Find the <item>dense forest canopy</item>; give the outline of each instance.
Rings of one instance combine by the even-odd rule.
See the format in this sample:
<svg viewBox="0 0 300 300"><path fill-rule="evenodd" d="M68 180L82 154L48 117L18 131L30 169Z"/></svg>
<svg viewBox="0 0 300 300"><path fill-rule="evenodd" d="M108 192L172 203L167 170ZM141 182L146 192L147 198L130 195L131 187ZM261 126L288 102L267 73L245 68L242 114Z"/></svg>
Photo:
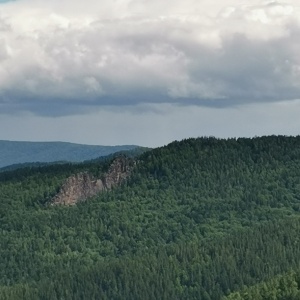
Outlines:
<svg viewBox="0 0 300 300"><path fill-rule="evenodd" d="M110 160L88 162L81 164L63 164L48 166L28 167L0 174L0 299L224 299L300 299L300 137L269 136L256 138L222 139L207 137L173 142L167 146L148 151L136 157L136 165L130 178L120 186L72 207L47 205L50 198L57 193L65 179L76 172L87 171L99 176L108 169Z"/></svg>

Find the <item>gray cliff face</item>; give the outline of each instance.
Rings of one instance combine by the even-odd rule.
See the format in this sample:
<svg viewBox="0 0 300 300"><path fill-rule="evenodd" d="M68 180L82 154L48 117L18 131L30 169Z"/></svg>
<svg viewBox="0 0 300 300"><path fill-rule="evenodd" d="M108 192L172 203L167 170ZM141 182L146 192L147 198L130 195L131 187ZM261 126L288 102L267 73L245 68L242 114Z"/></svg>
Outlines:
<svg viewBox="0 0 300 300"><path fill-rule="evenodd" d="M94 196L103 191L109 190L115 186L120 185L130 174L131 168L129 159L123 157L119 157L114 160L109 168L108 172L104 174L102 179L95 178L87 172L80 173L73 175L67 179L61 188L58 194L52 198L51 205L74 205L78 202L84 201L88 198Z"/></svg>
<svg viewBox="0 0 300 300"><path fill-rule="evenodd" d="M113 161L108 171L105 175L103 181L103 183L106 189L110 189L115 186L119 185L123 181L129 176L132 168L130 165L130 160L121 156Z"/></svg>

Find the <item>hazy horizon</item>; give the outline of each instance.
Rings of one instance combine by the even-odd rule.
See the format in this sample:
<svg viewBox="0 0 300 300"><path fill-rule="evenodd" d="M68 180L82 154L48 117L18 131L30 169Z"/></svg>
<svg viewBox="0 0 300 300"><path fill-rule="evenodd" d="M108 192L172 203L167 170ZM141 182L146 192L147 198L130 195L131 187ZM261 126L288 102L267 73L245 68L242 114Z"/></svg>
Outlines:
<svg viewBox="0 0 300 300"><path fill-rule="evenodd" d="M299 135L300 121L298 114L300 107L300 7L296 0L278 1L248 1L232 0L218 1L172 0L146 2L142 0L101 1L91 0L84 2L80 0L49 1L39 0L16 0L12 1L0 1L0 29L2 40L0 53L0 139L62 141L98 145L133 144L155 147L188 137L206 136L227 137L246 137L277 134L288 135Z"/></svg>

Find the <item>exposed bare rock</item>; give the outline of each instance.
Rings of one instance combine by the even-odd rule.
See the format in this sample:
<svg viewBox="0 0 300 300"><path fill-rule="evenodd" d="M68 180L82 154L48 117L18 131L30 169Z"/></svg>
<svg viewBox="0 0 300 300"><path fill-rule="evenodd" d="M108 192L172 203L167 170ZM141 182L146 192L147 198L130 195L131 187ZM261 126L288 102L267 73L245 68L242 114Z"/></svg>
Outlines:
<svg viewBox="0 0 300 300"><path fill-rule="evenodd" d="M105 189L102 180L93 178L89 173L85 172L86 173L79 173L68 178L61 188L58 194L53 198L51 202L53 205L57 204L72 205L76 204L78 201L82 201L97 194L97 193Z"/></svg>
<svg viewBox="0 0 300 300"><path fill-rule="evenodd" d="M110 189L114 186L118 185L128 177L132 168L131 164L129 163L133 161L123 157L119 157L114 160L110 166L108 171L105 175L103 181L103 183L106 189Z"/></svg>
<svg viewBox="0 0 300 300"><path fill-rule="evenodd" d="M109 190L115 186L120 185L129 175L132 168L132 161L124 157L119 157L114 160L110 166L108 171L101 179L95 178L87 172L80 173L70 176L65 182L60 189L59 193L51 200L51 205L55 205L59 204L66 205L73 205L80 201L84 201L88 198L94 196L103 191Z"/></svg>

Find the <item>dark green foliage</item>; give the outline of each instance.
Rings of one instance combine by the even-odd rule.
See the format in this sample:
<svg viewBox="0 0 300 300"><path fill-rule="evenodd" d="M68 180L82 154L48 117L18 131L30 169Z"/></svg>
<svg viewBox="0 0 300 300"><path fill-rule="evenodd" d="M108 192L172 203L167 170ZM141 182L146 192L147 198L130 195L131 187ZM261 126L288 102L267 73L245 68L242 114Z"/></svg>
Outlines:
<svg viewBox="0 0 300 300"><path fill-rule="evenodd" d="M258 283L276 285L279 277L273 277L293 269L300 269L300 137L273 136L260 138L220 140L213 138L189 139L144 153L137 160L136 167L130 179L120 187L73 207L50 207L45 203L59 188L64 179L72 173L89 170L98 177L108 169L109 161L88 163L76 165L67 164L24 169L0 173L0 299L207 299L221 299L227 295L229 299L247 299L244 295L262 289ZM291 282L282 280L282 285L295 292L298 273L286 273L294 278ZM273 298L278 299L300 299L296 298ZM245 290L245 286L254 286Z"/></svg>
<svg viewBox="0 0 300 300"><path fill-rule="evenodd" d="M288 272L283 275L277 276L265 282L260 283L254 286L246 288L239 292L235 292L231 294L223 300L300 300L300 270L296 271L298 272L292 271Z"/></svg>

